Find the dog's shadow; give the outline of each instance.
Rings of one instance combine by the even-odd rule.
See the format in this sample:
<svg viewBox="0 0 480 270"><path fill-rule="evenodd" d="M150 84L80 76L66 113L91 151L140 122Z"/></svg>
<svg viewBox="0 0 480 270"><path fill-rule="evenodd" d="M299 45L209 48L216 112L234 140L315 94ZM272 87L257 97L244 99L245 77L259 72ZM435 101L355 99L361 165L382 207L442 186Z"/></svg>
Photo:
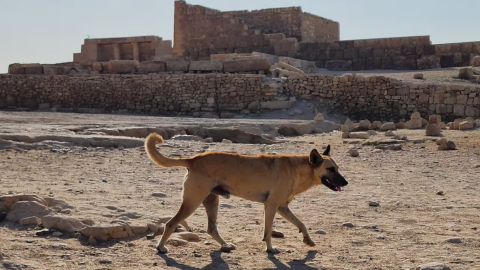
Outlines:
<svg viewBox="0 0 480 270"><path fill-rule="evenodd" d="M226 270L230 269L228 263L224 261L222 257L221 258L222 252L220 251L214 251L210 253L210 255L212 262L208 265L202 268L192 267L191 266L179 263L172 258L171 258L164 254L158 254L161 258L165 260L167 266L169 266L177 268L183 270L191 270L222 269L220 270L226 269Z"/></svg>
<svg viewBox="0 0 480 270"><path fill-rule="evenodd" d="M308 270L313 269L319 269L318 267L314 267L306 265L306 262L313 260L318 252L313 250L308 252L306 257L304 259L300 260L293 260L287 263L289 265L287 265L283 263L279 260L272 254L268 254L268 259L274 264L275 264L276 268L264 268L263 270L277 269L284 270L289 269L287 270L296 269Z"/></svg>
<svg viewBox="0 0 480 270"><path fill-rule="evenodd" d="M202 268L193 267L185 264L179 263L173 259L164 254L158 254L161 258L165 260L167 266L174 267L178 269L185 270L207 270L211 269L226 270L230 269L228 263L221 257L222 253L221 251L215 251L210 253L210 255L212 262L208 265ZM288 270L295 269L301 269L305 270L316 269L320 269L317 267L313 267L306 265L306 262L310 261L316 257L317 251L309 251L307 255L304 259L300 260L293 260L287 263L288 265L283 263L274 256L276 255L270 254L268 255L268 259L274 264L276 268L264 268L264 270L277 269L283 270L288 269Z"/></svg>

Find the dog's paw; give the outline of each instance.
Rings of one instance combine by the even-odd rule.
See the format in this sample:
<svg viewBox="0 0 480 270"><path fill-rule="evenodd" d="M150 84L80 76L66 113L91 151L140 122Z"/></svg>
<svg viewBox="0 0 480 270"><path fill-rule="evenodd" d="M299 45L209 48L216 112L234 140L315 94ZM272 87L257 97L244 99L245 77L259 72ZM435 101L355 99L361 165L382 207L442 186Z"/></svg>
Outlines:
<svg viewBox="0 0 480 270"><path fill-rule="evenodd" d="M224 252L230 252L231 250L235 250L236 248L237 247L233 244L229 243L226 244L221 246L221 251Z"/></svg>
<svg viewBox="0 0 480 270"><path fill-rule="evenodd" d="M307 245L311 247L315 246L316 245L314 241L309 238L311 237L304 237L303 242Z"/></svg>
<svg viewBox="0 0 480 270"><path fill-rule="evenodd" d="M272 254L276 254L280 253L279 249L275 247L273 247L270 249L267 248L266 252Z"/></svg>
<svg viewBox="0 0 480 270"><path fill-rule="evenodd" d="M165 254L169 251L168 250L166 247L160 247L158 244L156 248L158 252L158 253Z"/></svg>

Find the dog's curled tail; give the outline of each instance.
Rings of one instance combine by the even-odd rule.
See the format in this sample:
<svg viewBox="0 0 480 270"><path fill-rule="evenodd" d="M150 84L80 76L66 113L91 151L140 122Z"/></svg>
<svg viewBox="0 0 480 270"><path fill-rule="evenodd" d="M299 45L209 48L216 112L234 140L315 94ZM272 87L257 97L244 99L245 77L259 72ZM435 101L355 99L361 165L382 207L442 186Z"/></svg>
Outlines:
<svg viewBox="0 0 480 270"><path fill-rule="evenodd" d="M146 138L145 145L145 149L150 159L158 165L164 167L188 167L188 159L180 158L169 158L164 156L157 150L156 146L156 142L160 143L160 144L164 142L163 137L156 133L152 133Z"/></svg>

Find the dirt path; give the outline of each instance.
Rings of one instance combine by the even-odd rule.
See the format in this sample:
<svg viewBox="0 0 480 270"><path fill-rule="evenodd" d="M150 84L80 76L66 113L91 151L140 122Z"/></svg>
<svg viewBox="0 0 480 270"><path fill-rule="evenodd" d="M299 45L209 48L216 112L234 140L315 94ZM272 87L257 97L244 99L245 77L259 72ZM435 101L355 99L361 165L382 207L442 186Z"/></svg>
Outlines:
<svg viewBox="0 0 480 270"><path fill-rule="evenodd" d="M187 220L201 240L182 247L169 246L169 255L157 255L154 247L159 238L150 241L145 238L122 241L101 243L94 247L82 240L62 237L37 237L33 228L5 222L0 223L0 265L6 268L35 267L39 269L315 269L413 269L420 264L439 261L455 269L480 269L480 199L478 195L480 168L475 167L480 164L480 132L474 131L444 131L444 135L457 144L458 151L437 152L435 142L407 143L402 151L374 151L370 146L361 148L359 158L348 157L347 151L352 145L344 143L339 132L295 137L277 145L257 145L190 142L168 142L170 147L159 147L161 153L188 156L207 150L233 151L244 154L277 153L308 153L314 146L318 149L331 143L333 156L350 183L342 193L335 193L322 186L316 187L297 197L290 208L306 225L318 246L310 248L303 244L301 234L289 223L277 215L274 227L285 234L285 238L272 240L282 253L275 256L265 254L262 240L263 228L263 206L237 198L221 199L218 228L221 236L237 245L237 249L231 253L219 253L219 247L206 232L207 218L202 206ZM92 219L98 224L107 224L116 219L141 222L176 213L180 204L181 184L186 170L160 168L152 164L141 147L122 150L99 148L59 147L54 150L40 150L24 151L0 150L0 195L11 193L31 193L63 199L75 207L69 216ZM84 121L82 116L75 115L51 114L43 119L1 114L1 126L11 130L44 128L48 129L55 125L62 130L69 125L105 123L115 125L133 125L141 119L163 124L177 119L124 117L111 122L110 116L99 116L94 120ZM406 131L395 131L412 139L424 138L424 130ZM447 238L459 238L464 242L459 244L445 243ZM166 198L151 197L153 192L165 192ZM379 201L380 207L369 207L368 201ZM341 227L344 222L353 222L354 228ZM324 230L327 234L316 234L316 230ZM437 191L443 191L444 195L437 195Z"/></svg>

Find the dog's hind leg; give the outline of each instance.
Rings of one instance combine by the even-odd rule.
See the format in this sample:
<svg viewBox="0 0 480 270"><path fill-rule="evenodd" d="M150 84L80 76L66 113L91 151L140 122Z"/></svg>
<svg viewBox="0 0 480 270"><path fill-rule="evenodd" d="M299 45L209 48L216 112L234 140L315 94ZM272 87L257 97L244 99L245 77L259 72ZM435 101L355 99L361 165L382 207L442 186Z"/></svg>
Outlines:
<svg viewBox="0 0 480 270"><path fill-rule="evenodd" d="M266 251L270 253L279 253L279 252L278 248L272 247L271 241L272 237L273 223L274 219L278 206L279 205L270 202L266 202L264 203L265 211L265 221L264 236L263 241L265 241L267 247Z"/></svg>
<svg viewBox="0 0 480 270"><path fill-rule="evenodd" d="M183 201L181 206L179 210L175 216L166 223L164 232L160 241L156 247L159 253L167 253L168 251L165 245L168 239L174 231L178 224L190 216L198 207L210 193L210 182L206 179L201 176L197 176L190 174L187 178L184 183L183 192Z"/></svg>
<svg viewBox="0 0 480 270"><path fill-rule="evenodd" d="M309 235L308 231L305 225L292 213L287 204L280 206L277 211L280 215L297 227L301 233L302 233L304 238L303 241L306 244L310 246L315 246L315 243L311 239Z"/></svg>
<svg viewBox="0 0 480 270"><path fill-rule="evenodd" d="M208 218L208 229L207 231L210 236L221 245L221 252L229 252L235 249L235 245L230 243L226 243L219 234L217 228L217 217L218 213L219 199L218 195L211 193L203 202Z"/></svg>

